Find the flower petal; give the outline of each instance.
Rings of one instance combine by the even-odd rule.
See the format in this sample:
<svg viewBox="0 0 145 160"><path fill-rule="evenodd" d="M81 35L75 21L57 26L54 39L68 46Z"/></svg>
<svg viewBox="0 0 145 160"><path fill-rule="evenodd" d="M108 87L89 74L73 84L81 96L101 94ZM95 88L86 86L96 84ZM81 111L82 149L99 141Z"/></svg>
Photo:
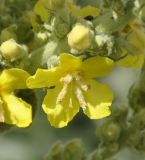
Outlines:
<svg viewBox="0 0 145 160"><path fill-rule="evenodd" d="M128 55L124 58L118 61L117 63L120 67L124 67L129 68L130 67L139 68L139 69L143 66L144 62L144 57L145 59L144 54L139 54L137 55Z"/></svg>
<svg viewBox="0 0 145 160"><path fill-rule="evenodd" d="M27 82L27 86L30 88L40 88L50 86L54 86L57 82L58 84L59 79L64 76L68 73L73 72L71 71L76 71L76 69L80 68L81 64L82 63L80 58L73 56L69 54L64 54L66 53L62 54L61 54L59 58L60 58L60 63L61 63L59 67L57 67L50 69L39 69L37 70L35 75L28 78Z"/></svg>
<svg viewBox="0 0 145 160"><path fill-rule="evenodd" d="M84 76L88 78L92 78L104 76L104 75L108 74L113 71L114 67L114 62L110 59L105 57L97 56L95 57L93 57L88 59L84 61L82 65L82 69L84 72Z"/></svg>
<svg viewBox="0 0 145 160"><path fill-rule="evenodd" d="M74 56L70 54L64 53L62 53L59 58L60 59L61 67L63 68L64 72L68 72L75 71L79 69L80 69L82 63L82 59L79 57Z"/></svg>
<svg viewBox="0 0 145 160"><path fill-rule="evenodd" d="M67 126L68 122L70 122L77 113L79 110L79 105L76 98L74 94L74 88L73 84L70 84L68 88L67 93L60 103L58 104L56 104L56 103L58 96L62 90L63 86L60 84L59 84L53 89L48 90L47 94L44 99L43 104L42 106L44 110L47 113L48 117L49 122L50 120L51 125L56 127L57 128L61 128L65 126Z"/></svg>
<svg viewBox="0 0 145 160"><path fill-rule="evenodd" d="M27 88L26 84L26 80L30 75L25 71L21 69L15 68L11 69L9 69L2 71L2 72L0 76L0 85L1 90L7 90L22 89Z"/></svg>
<svg viewBox="0 0 145 160"><path fill-rule="evenodd" d="M75 16L85 17L88 16L95 16L99 15L100 11L100 9L89 5L85 7L81 8L77 7L71 0L69 0L67 4L67 6L70 12Z"/></svg>
<svg viewBox="0 0 145 160"><path fill-rule="evenodd" d="M104 117L111 115L109 107L112 103L113 97L112 92L109 87L105 85L95 81L96 80L88 80L87 82L89 86L89 90L84 92L84 97L87 104L86 109L85 108L84 112L89 118L94 119L100 119Z"/></svg>
<svg viewBox="0 0 145 160"><path fill-rule="evenodd" d="M35 75L28 78L27 81L27 86L30 88L40 88L44 87L53 86L57 83L62 75L62 71L61 68L57 67L50 69L38 69L35 74Z"/></svg>
<svg viewBox="0 0 145 160"><path fill-rule="evenodd" d="M24 101L22 99L15 96L11 94L2 94L2 98L4 107L4 115L5 123L12 124L13 124L19 127L25 127L29 126L32 121L32 110L31 105L30 105Z"/></svg>

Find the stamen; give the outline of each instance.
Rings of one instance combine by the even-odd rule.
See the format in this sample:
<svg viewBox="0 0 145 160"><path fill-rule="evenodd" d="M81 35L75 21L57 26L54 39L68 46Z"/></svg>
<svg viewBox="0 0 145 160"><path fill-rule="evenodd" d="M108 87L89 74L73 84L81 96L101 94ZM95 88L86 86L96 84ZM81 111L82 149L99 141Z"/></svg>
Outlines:
<svg viewBox="0 0 145 160"><path fill-rule="evenodd" d="M77 83L81 88L82 90L87 91L89 89L89 85L85 82L81 80L82 81L78 81Z"/></svg>
<svg viewBox="0 0 145 160"><path fill-rule="evenodd" d="M69 103L69 107L72 108L73 108L72 98L70 98Z"/></svg>
<svg viewBox="0 0 145 160"><path fill-rule="evenodd" d="M57 104L61 103L62 101L65 97L67 93L69 84L73 81L75 81L76 86L77 86L75 91L77 99L80 105L83 109L84 111L86 108L86 103L83 95L82 90L85 91L87 91L89 89L89 85L83 81L81 73L77 71L78 72L74 72L70 74L67 74L64 78L63 76L60 80L61 83L63 83L63 87L59 94L57 98L56 103ZM72 106L72 100L70 100L70 106Z"/></svg>
<svg viewBox="0 0 145 160"><path fill-rule="evenodd" d="M80 88L78 86L76 89L76 96L80 105L80 108L81 106L83 110L85 110L87 105L84 98L83 94Z"/></svg>
<svg viewBox="0 0 145 160"><path fill-rule="evenodd" d="M56 103L57 104L61 103L62 101L65 97L67 93L68 87L68 86L71 82L73 79L73 78L71 74L70 74L66 75L66 76L61 78L60 81L62 84L63 82L63 87L59 94L57 98Z"/></svg>
<svg viewBox="0 0 145 160"><path fill-rule="evenodd" d="M56 101L56 104L60 104L65 97L67 93L68 88L68 84L64 84L62 89L59 94Z"/></svg>
<svg viewBox="0 0 145 160"><path fill-rule="evenodd" d="M85 82L86 81L83 81L81 72L74 72L73 75L74 79L75 79L77 84L81 87L82 90L86 91L90 88L89 87Z"/></svg>
<svg viewBox="0 0 145 160"><path fill-rule="evenodd" d="M61 78L60 81L61 82L65 84L69 84L73 79L72 75L70 74L66 75L66 76Z"/></svg>

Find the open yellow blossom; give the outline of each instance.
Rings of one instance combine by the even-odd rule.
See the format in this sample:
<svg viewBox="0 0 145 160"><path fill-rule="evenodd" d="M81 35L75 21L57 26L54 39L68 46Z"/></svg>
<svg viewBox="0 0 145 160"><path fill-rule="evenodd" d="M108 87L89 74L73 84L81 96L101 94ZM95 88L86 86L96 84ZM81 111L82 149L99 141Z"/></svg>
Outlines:
<svg viewBox="0 0 145 160"><path fill-rule="evenodd" d="M69 54L60 54L60 66L50 69L38 69L35 75L28 78L27 82L28 88L39 88L51 86L55 86L53 89L49 89L44 99L42 106L44 110L48 116L48 120L50 121L51 125L60 128L66 126L73 118L79 111L80 106L87 116L92 119L99 119L110 115L109 107L112 103L113 97L111 90L107 86L96 81L94 78L106 75L112 71L114 67L113 61L108 58L98 56L82 61L82 59L78 57L73 56Z"/></svg>
<svg viewBox="0 0 145 160"><path fill-rule="evenodd" d="M26 72L20 69L15 68L13 69L9 69L2 71L2 73L0 75L0 122L5 122L3 123L11 124L15 125L19 127L27 127L32 121L32 113L31 105L30 105L24 101L22 99L15 96L14 91L18 89L22 89L27 88L26 85L26 80L29 76L30 75Z"/></svg>

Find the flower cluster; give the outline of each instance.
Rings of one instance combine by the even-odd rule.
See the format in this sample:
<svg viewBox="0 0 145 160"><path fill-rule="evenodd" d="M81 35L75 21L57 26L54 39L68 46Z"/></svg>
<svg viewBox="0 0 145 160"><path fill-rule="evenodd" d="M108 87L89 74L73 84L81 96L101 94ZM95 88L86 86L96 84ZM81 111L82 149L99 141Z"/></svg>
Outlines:
<svg viewBox="0 0 145 160"><path fill-rule="evenodd" d="M86 6L78 6L71 0L38 0L31 11L26 9L17 20L17 13L9 26L0 28L0 67L1 71L0 78L0 122L15 125L19 127L26 127L30 125L32 121L33 106L24 101L22 97L17 97L19 91L23 91L27 88L28 89L47 88L47 92L42 103L42 107L47 116L50 123L53 127L61 128L67 125L79 111L80 107L86 115L91 119L100 119L110 115L110 107L113 101L113 94L111 90L108 86L97 81L97 78L105 76L113 71L116 64L122 67L130 67L141 68L144 62L145 40L145 33L142 21L134 10L137 9L134 3L128 0L124 3L120 0L117 5L112 1L107 10L105 0L97 7L99 8L90 5ZM10 12L11 10L14 7L8 7ZM117 7L122 8L120 13ZM5 3L3 8L7 7ZM35 97L29 97L30 100Z"/></svg>

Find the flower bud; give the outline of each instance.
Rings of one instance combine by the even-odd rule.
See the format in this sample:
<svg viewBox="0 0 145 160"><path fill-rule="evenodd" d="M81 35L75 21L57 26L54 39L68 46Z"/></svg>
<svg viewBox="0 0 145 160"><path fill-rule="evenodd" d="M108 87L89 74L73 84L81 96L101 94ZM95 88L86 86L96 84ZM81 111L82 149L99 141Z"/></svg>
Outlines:
<svg viewBox="0 0 145 160"><path fill-rule="evenodd" d="M109 141L115 141L119 138L120 134L120 128L117 124L113 123L110 123L109 125L104 128L104 137Z"/></svg>
<svg viewBox="0 0 145 160"><path fill-rule="evenodd" d="M26 54L26 50L20 45L15 42L15 40L11 39L7 41L6 41L1 44L0 50L3 57L8 60L15 60L17 58L24 56Z"/></svg>
<svg viewBox="0 0 145 160"><path fill-rule="evenodd" d="M134 118L130 121L132 122L132 127L133 125L134 129L144 130L145 128L145 115L144 117L145 113L145 109L143 108L144 109L139 108L141 109L137 112L139 113L137 113L132 117Z"/></svg>
<svg viewBox="0 0 145 160"><path fill-rule="evenodd" d="M76 139L77 140L73 140L67 144L66 145L64 148L64 151L63 156L64 154L63 159L66 160L71 160L69 159L74 160L80 160L84 159L84 156L85 154L83 146L80 140Z"/></svg>
<svg viewBox="0 0 145 160"><path fill-rule="evenodd" d="M116 123L110 122L108 123L106 123L101 126L97 129L97 134L103 141L108 142L113 141L111 142L117 141L120 136L121 132L120 126Z"/></svg>
<svg viewBox="0 0 145 160"><path fill-rule="evenodd" d="M76 24L69 34L68 35L68 42L71 48L72 47L73 49L80 50L84 50L90 47L91 44L92 34L89 28L90 27L87 27L81 24Z"/></svg>
<svg viewBox="0 0 145 160"><path fill-rule="evenodd" d="M46 160L63 160L63 145L61 143L58 143L54 144L54 145L51 149L46 157Z"/></svg>
<svg viewBox="0 0 145 160"><path fill-rule="evenodd" d="M136 112L137 112L141 109L144 108L145 101L144 97L145 97L144 87L145 89L144 84L144 77L143 79L142 77L143 81L140 81L140 83L134 83L130 88L128 96L130 107ZM137 85L139 84L139 86Z"/></svg>
<svg viewBox="0 0 145 160"><path fill-rule="evenodd" d="M123 120L127 117L128 113L128 107L124 105L115 105L114 107L113 105L112 116L116 119L122 121Z"/></svg>

